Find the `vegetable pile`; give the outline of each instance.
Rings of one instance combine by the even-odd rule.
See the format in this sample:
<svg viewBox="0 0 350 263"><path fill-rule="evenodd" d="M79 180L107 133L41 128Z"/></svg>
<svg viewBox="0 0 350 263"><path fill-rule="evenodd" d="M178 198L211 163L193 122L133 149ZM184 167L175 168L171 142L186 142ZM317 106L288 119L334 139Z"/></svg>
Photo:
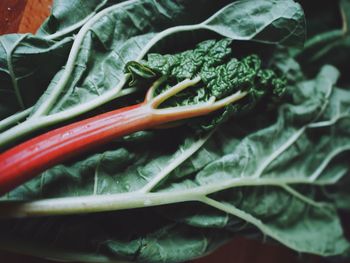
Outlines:
<svg viewBox="0 0 350 263"><path fill-rule="evenodd" d="M319 5L315 11L309 1L271 0L210 1L206 0L185 1L147 0L110 1L96 0L82 7L78 1L56 0L51 15L35 35L15 34L0 37L0 156L0 248L60 260L78 260L86 262L109 262L121 260L140 262L181 262L202 256L238 235L278 242L298 252L343 258L350 257L350 244L345 233L348 225L342 217L350 212L349 152L350 148L350 79L346 73L349 50L350 2L345 0ZM344 50L341 56L335 56L339 50Z"/></svg>

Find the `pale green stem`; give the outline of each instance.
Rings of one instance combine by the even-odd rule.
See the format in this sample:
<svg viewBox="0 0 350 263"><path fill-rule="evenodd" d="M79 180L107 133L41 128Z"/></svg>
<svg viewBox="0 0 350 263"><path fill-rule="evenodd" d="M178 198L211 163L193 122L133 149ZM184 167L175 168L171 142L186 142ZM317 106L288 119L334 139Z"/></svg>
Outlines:
<svg viewBox="0 0 350 263"><path fill-rule="evenodd" d="M211 136L214 133L212 132L200 139L189 148L180 154L174 159L169 160L169 164L165 167L150 181L142 188L137 191L141 193L145 193L149 192L162 181L173 171L181 164L185 161L201 148L207 141Z"/></svg>
<svg viewBox="0 0 350 263"><path fill-rule="evenodd" d="M107 14L115 9L131 4L136 2L136 0L131 0L112 6L103 10L97 14L91 19L81 28L74 41L66 65L65 70L59 81L57 83L55 87L51 92L49 97L37 108L35 112L32 116L32 118L36 118L44 115L48 113L59 96L70 78L75 66L75 61L78 55L83 41L86 34L90 31L92 26L100 19ZM115 89L115 93L119 93L119 89Z"/></svg>
<svg viewBox="0 0 350 263"><path fill-rule="evenodd" d="M34 107L31 107L25 110L12 115L7 118L0 121L0 131L2 131L14 125L18 124L18 122L19 122L28 116L31 112L33 108Z"/></svg>
<svg viewBox="0 0 350 263"><path fill-rule="evenodd" d="M215 97L211 97L208 101L202 102L195 105L181 106L172 107L166 108L156 109L154 112L155 115L161 116L161 115L165 116L178 115L183 114L186 116L190 116L190 114L194 116L199 116L202 114L200 113L206 114L212 111L211 108L215 101Z"/></svg>
<svg viewBox="0 0 350 263"><path fill-rule="evenodd" d="M162 103L169 98L173 96L187 88L195 85L196 84L201 80L200 77L196 77L193 79L186 79L178 83L174 86L162 93L152 99L151 102L150 102L153 108L156 108Z"/></svg>
<svg viewBox="0 0 350 263"><path fill-rule="evenodd" d="M91 14L86 17L82 20L77 23L67 27L62 30L50 35L43 36L43 38L49 40L53 40L61 37L76 30L81 27L90 19L96 14L96 12L92 12Z"/></svg>
<svg viewBox="0 0 350 263"><path fill-rule="evenodd" d="M49 98L43 102L40 106L32 116L33 118L40 116L45 115L51 108L61 93L68 81L74 69L76 59L80 50L80 46L84 38L87 33L91 28L99 19L115 9L136 2L136 0L130 0L105 9L97 14L84 25L80 30L73 44L66 66L65 70L62 76L58 82L56 86L52 91ZM143 50L139 55L136 60L137 61L141 60L144 56L158 41L166 36L174 33L180 31L192 30L197 29L201 25L187 25L181 26L173 27L163 31L150 40ZM122 87L122 85L116 85L118 86L109 93L107 97L106 93L102 95L103 99L99 99L100 103L105 103L110 101L110 97L114 97L119 91Z"/></svg>
<svg viewBox="0 0 350 263"><path fill-rule="evenodd" d="M149 88L145 97L145 102L150 102L153 98L155 90L163 83L165 82L167 78L166 76L163 76L161 77L153 83L151 87Z"/></svg>
<svg viewBox="0 0 350 263"><path fill-rule="evenodd" d="M195 201L200 200L206 196L213 193L237 187L250 186L260 186L264 185L277 186L296 184L327 185L336 183L332 181L318 181L314 182L306 178L301 179L297 178L256 178L248 177L246 178L235 178L228 180L224 180L217 182L188 189L150 193L131 192L127 193L121 193L97 196L96 195L73 197L69 197L46 199L35 201L0 201L0 217L24 217L50 215L68 214L97 212L121 210L128 209L162 205L182 202Z"/></svg>
<svg viewBox="0 0 350 263"><path fill-rule="evenodd" d="M21 93L19 89L18 84L14 70L14 68L12 62L12 57L13 53L18 45L22 40L28 36L28 34L24 34L14 43L11 49L12 50L7 51L7 58L9 74L10 74L13 88L18 102L22 110L26 109L25 108L24 101L23 101Z"/></svg>
<svg viewBox="0 0 350 263"><path fill-rule="evenodd" d="M250 223L262 231L262 233L271 237L285 245L289 247L290 247L290 243L286 243L285 239L280 237L281 236L274 232L272 228L270 228L264 223L261 220L230 204L224 203L219 202L213 199L207 197L200 200L204 203L219 210L224 212L242 219L246 222Z"/></svg>
<svg viewBox="0 0 350 263"><path fill-rule="evenodd" d="M79 113L73 109L67 109L67 110L47 116L40 117L37 119L29 119L0 134L0 148L4 147L10 143L21 138L26 135L30 133L34 130L38 130L70 119L75 117L79 115ZM116 97L124 96L136 91L136 88L129 88L121 91ZM85 105L80 105L83 110L87 110L88 105L84 104ZM92 103L91 108L95 105Z"/></svg>
<svg viewBox="0 0 350 263"><path fill-rule="evenodd" d="M236 102L240 100L249 94L247 93L249 92L241 91L240 90L231 95L217 101L210 107L213 111L224 107L228 105Z"/></svg>
<svg viewBox="0 0 350 263"><path fill-rule="evenodd" d="M322 172L328 165L333 159L335 157L341 153L346 151L350 151L350 145L344 145L344 146L337 149L327 156L318 167L310 177L310 180L315 181L319 178Z"/></svg>
<svg viewBox="0 0 350 263"><path fill-rule="evenodd" d="M333 125L337 122L342 119L345 119L350 118L350 114L342 114L337 116L336 116L329 120L323 121L312 123L308 125L308 128L312 129L315 128L320 128L327 127Z"/></svg>
<svg viewBox="0 0 350 263"><path fill-rule="evenodd" d="M157 108L154 112L155 115L162 116L160 115L167 116L184 114L184 116L201 116L220 109L228 105L236 102L245 97L248 93L247 92L237 91L237 92L221 100L215 101L215 97L212 97L207 101L193 105L180 106L158 109ZM188 87L191 86L189 80L185 80L178 84L182 85L177 85L170 89L165 92L167 96L160 96L164 94L162 94L156 97L151 102L152 107L156 107L171 96ZM197 84L197 79L193 79L196 81Z"/></svg>
<svg viewBox="0 0 350 263"><path fill-rule="evenodd" d="M287 192L303 202L312 206L320 208L325 208L328 206L329 208L329 204L325 203L323 203L317 202L302 194L291 187L287 185L282 185L281 187Z"/></svg>
<svg viewBox="0 0 350 263"><path fill-rule="evenodd" d="M300 137L305 131L306 127L303 127L296 132L286 141L275 150L274 150L272 154L268 156L269 157L265 159L256 171L253 176L255 178L259 178L270 164L281 155L282 151L283 152L293 145Z"/></svg>

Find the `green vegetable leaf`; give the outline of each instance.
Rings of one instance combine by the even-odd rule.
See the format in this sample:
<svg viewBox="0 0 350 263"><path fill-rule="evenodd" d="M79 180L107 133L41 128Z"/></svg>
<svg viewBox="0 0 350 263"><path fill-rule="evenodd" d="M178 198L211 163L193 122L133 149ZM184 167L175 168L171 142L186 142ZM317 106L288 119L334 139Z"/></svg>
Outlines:
<svg viewBox="0 0 350 263"><path fill-rule="evenodd" d="M285 0L272 0L270 1L259 1L259 3L252 1L238 1L225 9L224 11L227 16L214 16L208 19L205 23L205 28L212 30L225 36L234 39L246 40L255 39L262 42L271 43L279 43L288 46L293 46L302 47L305 40L305 25L304 14L300 6L293 1ZM235 20L228 20L227 17L231 17Z"/></svg>
<svg viewBox="0 0 350 263"><path fill-rule="evenodd" d="M39 38L40 37L47 39L60 39L66 36L71 35L81 28L86 21L93 16L100 10L113 3L114 4L121 2L117 0L113 1L103 0L93 0L83 3L79 0L70 1L64 0L55 0L52 7L52 11L50 15L42 25L39 29L36 34Z"/></svg>
<svg viewBox="0 0 350 263"><path fill-rule="evenodd" d="M72 47L68 56L61 56L68 61L61 70L56 69L56 74L47 88L30 113L31 117L24 122L11 130L6 131L0 135L0 145L4 146L19 139L24 135L32 132L77 116L97 107L119 96L130 93L130 91L119 92L126 80L123 71L126 62L134 59L147 51L144 47L157 33L170 27L184 23L193 24L197 23L220 8L226 2L215 3L204 0L197 0L196 3L200 5L205 3L209 8L194 12L195 7L194 2L186 2L170 3L166 1L137 1L131 0L107 7L89 19L79 31L74 40ZM6 120L4 124L0 122L0 129L4 130L21 120L15 122ZM34 87L30 86L27 90L31 93ZM44 79L53 77L47 74ZM31 72L32 67L24 69ZM16 88L9 85L9 89ZM44 58L49 62L49 58ZM36 118L33 123L32 118ZM149 12L142 11L149 10Z"/></svg>
<svg viewBox="0 0 350 263"><path fill-rule="evenodd" d="M283 94L286 86L286 81L280 77L271 69L263 69L261 59L256 55L249 55L240 59L233 57L232 44L232 40L226 38L219 40L207 40L200 43L193 49L178 53L164 55L153 53L147 55L147 59L140 62L129 62L126 66L126 71L130 72L132 79L128 84L140 89L139 85L145 85L145 81L151 78L156 82L161 82L152 92L151 97L155 97L186 79L200 78L200 82L193 87L184 90L178 93L161 104L159 108L168 108L180 106L198 105L208 102L213 99L219 101L240 92L247 93L243 99L227 105L219 114L205 118L205 125L201 119L201 126L209 127L213 128L221 122L228 119L233 114L239 114L246 113L247 109L252 109L263 99L267 102L275 99ZM134 81L138 78L138 82Z"/></svg>
<svg viewBox="0 0 350 263"><path fill-rule="evenodd" d="M12 228L13 220L2 220L3 240L15 240L18 235L23 236L24 229L29 229L27 235L33 243L33 233L39 233L44 239L37 239L36 244L50 243L50 237L55 236L55 248L75 251L69 258L73 260L77 253L87 253L95 250L97 244L114 257L138 261L150 261L155 262L168 261L177 262L196 257L217 246L232 235L255 232L258 236L264 235L298 251L328 256L346 253L350 245L345 239L337 212L338 204L323 191L335 187L349 172L347 158L339 158L350 151L349 136L350 115L348 108L350 96L349 91L333 88L339 73L332 67L328 66L323 69L315 80L301 82L288 90L293 96L291 101L280 106L277 119L271 123L271 118L263 113L256 113L247 119L243 118L224 125L213 134L203 138L189 137L185 127L175 129L173 132L155 131L150 134L119 141L116 150L111 144L108 151L99 153L78 162L57 166L9 194L1 204L1 211L18 215L63 213L122 210L82 216L54 217L55 222L49 230L40 230L34 225L51 224L51 219L20 219L16 224L24 227ZM90 235L84 240L98 240L97 243L82 244L70 229L77 229ZM170 245L175 240L183 244L186 252L174 254ZM114 225L112 233L107 230L111 221ZM28 200L23 203L9 200ZM143 150L152 147L151 153ZM72 240L72 244L67 244L67 239ZM93 233L83 229L94 229ZM39 199L61 197L57 199ZM101 258L107 254L100 253ZM61 238L57 238L57 230ZM140 217L143 223L139 224Z"/></svg>
<svg viewBox="0 0 350 263"><path fill-rule="evenodd" d="M316 30L309 25L309 31L316 31L317 33L305 43L305 49L297 51L295 55L299 62L303 65L303 69L310 75L315 74L315 69L326 63L337 66L339 70L345 73L347 72L347 61L349 60L348 51L350 44L350 30L349 32L350 24L350 4L349 0L342 0L328 3L330 11L327 11L327 15L323 16L318 13L311 13L308 15L317 17L316 21L320 24L329 24L333 26L322 31ZM350 83L347 74L343 74L341 81L347 85ZM332 11L336 8L336 12Z"/></svg>
<svg viewBox="0 0 350 263"><path fill-rule="evenodd" d="M239 1L226 6L206 20L205 19L225 3L221 2L215 4L211 1L208 9L200 9L200 13L195 7L207 2L203 0L199 0L195 3L186 1L171 4L167 1L145 1L141 2L127 1L114 5L102 10L88 21L80 30L76 36L65 67L54 78L46 91L36 104L27 120L16 127L7 131L0 135L0 145L3 147L39 129L71 119L132 91L122 89L127 81L129 76L124 74L124 67L127 62L133 60L140 61L151 48L155 49L161 46L166 38L175 35L187 35L188 31L209 34L216 33L237 40L248 40L272 43L280 43L294 46L300 44L300 36L304 34L300 27L304 23L302 10L300 6L292 1L278 1L268 0L260 1L258 6L250 0ZM250 28L248 33L245 28L230 28L237 20ZM236 7L244 9L248 15L243 17ZM126 31L121 33L115 29L116 24ZM280 36L267 42L268 36ZM257 19L246 19L255 15ZM288 29L293 29L292 33L286 29L288 24ZM150 10L150 12L143 12L143 10Z"/></svg>
<svg viewBox="0 0 350 263"><path fill-rule="evenodd" d="M72 38L66 38L56 42L39 38L31 35L24 35L12 34L10 35L0 36L0 84L1 88L0 93L0 119L32 106L42 94L54 75L65 63L65 58L68 54L72 43ZM47 67L42 67L45 63ZM50 63L46 62L50 59Z"/></svg>
<svg viewBox="0 0 350 263"><path fill-rule="evenodd" d="M323 63L334 61L327 56L335 50L339 32L343 41L347 35L338 28L312 47L312 41L299 53L289 47L301 47L305 37L303 12L299 4L289 0L236 1L219 10L225 3L221 1L93 1L77 12L79 1L74 1L71 9L64 0L56 1L53 13L36 36L9 35L0 39L0 78L3 94L12 94L0 103L2 117L18 111L21 101L27 107L36 102L35 108L13 115L0 123L0 140L3 146L54 124L59 124L93 110L92 115L106 107L132 104L142 99L143 93L155 79L162 75L158 92L172 84L199 74L202 80L191 92L200 90L205 83L214 96L225 96L254 82L257 98L262 88L273 87L270 92L281 93L282 85L271 69L277 68L287 81L286 94L279 104L264 100L253 110L236 116L206 132L194 133L191 125L137 132L112 142L93 151L84 153L65 163L56 166L4 196L0 197L0 248L60 260L92 262L106 262L122 260L141 262L184 262L204 255L238 235L276 241L296 251L324 256L349 256L350 248L339 211L349 210L350 104L350 90L335 86L341 73L346 72L341 65L340 70ZM187 101L178 96L172 106L208 101L208 94L195 92L194 101ZM346 23L348 2L340 1ZM43 75L42 82L34 89L30 83ZM305 78L314 74L301 71L309 66L317 77ZM134 95L118 100L114 98L136 91ZM27 65L31 60L39 63L37 68ZM311 68L307 58L317 58ZM343 50L348 50L348 45L342 41ZM48 68L53 74L44 75ZM61 62L68 59L64 68ZM31 93L36 95L31 98L26 97ZM235 85L226 85L233 80ZM53 64L40 63L45 60ZM11 108L10 101L17 106ZM8 128L22 121L20 125Z"/></svg>

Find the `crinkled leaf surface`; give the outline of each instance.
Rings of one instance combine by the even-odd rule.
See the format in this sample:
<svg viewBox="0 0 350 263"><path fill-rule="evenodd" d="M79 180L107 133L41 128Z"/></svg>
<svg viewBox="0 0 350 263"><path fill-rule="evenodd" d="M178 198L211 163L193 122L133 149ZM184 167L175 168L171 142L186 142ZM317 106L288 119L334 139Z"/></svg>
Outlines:
<svg viewBox="0 0 350 263"><path fill-rule="evenodd" d="M50 15L42 25L37 32L36 35L40 37L54 39L61 38L71 34L77 31L86 21L100 10L111 4L116 4L123 1L94 0L86 1L76 0L72 1L62 0L55 0L53 3L52 10Z"/></svg>
<svg viewBox="0 0 350 263"><path fill-rule="evenodd" d="M0 144L4 146L39 129L78 116L103 104L114 99L127 81L128 76L124 74L124 65L131 60L139 60L152 48L156 48L161 45L168 36L174 35L178 46L187 42L178 42L181 34L184 39L188 38L188 31L192 31L192 42L200 35L203 40L203 35L214 33L238 40L249 40L294 46L299 46L304 36L303 26L303 12L299 5L289 0L283 1L263 0L257 5L248 0L235 2L228 5L212 15L219 7L223 6L224 2L210 2L208 8L199 11L195 8L208 2L204 0L171 2L167 1L140 1L130 0L105 8L87 21L76 36L65 66L53 79L45 92L35 105L28 120L24 122L13 130L9 130L0 137ZM245 24L244 28L231 28L236 21ZM247 16L242 17L236 8L242 8L247 12ZM256 17L256 19L247 19L251 17ZM31 118L36 118L34 123ZM210 15L210 19L205 20ZM276 24L279 20L283 21Z"/></svg>
<svg viewBox="0 0 350 263"><path fill-rule="evenodd" d="M167 175L161 184L150 192L142 194L146 208L93 214L31 219L2 220L3 240L37 236L37 244L45 243L47 248L57 247L78 253L99 250L101 257L110 256L138 261L167 262L178 262L201 255L235 234L265 235L299 251L323 255L337 255L345 253L349 248L338 217L335 202L323 191L337 185L338 181L345 177L349 169L348 162L350 117L349 113L350 93L333 87L339 73L334 68L326 66L315 80L305 81L288 89L294 97L291 102L281 105L275 120L261 113L242 120L229 122L215 132L204 145ZM169 133L161 131L136 135L118 142L117 149L99 153L79 162L58 166L46 172L39 178L9 194L8 199L32 199L65 196L114 194L116 204L124 202L120 193L128 192L131 199L138 198L135 191L143 187L195 145L198 138L185 136L186 132L181 128ZM189 202L155 207L159 201L154 194L158 194L170 203L180 195ZM197 202L192 201L193 193L198 193ZM176 250L176 244L181 244L182 253ZM152 145L154 150L147 152L143 150ZM75 231L87 234L83 237L76 235ZM257 128L251 123L259 123Z"/></svg>
<svg viewBox="0 0 350 263"><path fill-rule="evenodd" d="M61 111L98 98L103 94L114 89L124 81L124 67L127 62L135 59L145 52L145 46L160 32L168 28L183 24L195 24L199 22L222 6L225 2L215 4L211 3L208 9L204 9L199 12L193 12L194 7L207 2L202 0L198 0L190 3L185 1L170 3L167 1L126 1L118 5L109 7L109 11L98 19L94 17L94 21L90 26L84 35L80 38L82 48L76 51L75 59L68 63L65 68L70 67L74 64L69 77L63 86L60 98L55 103L49 113L56 113ZM49 87L47 94L37 103L36 108L40 107L42 101L45 101L50 95L50 89L56 86L57 82L53 81Z"/></svg>
<svg viewBox="0 0 350 263"><path fill-rule="evenodd" d="M349 170L350 92L334 86L339 74L333 67L325 66L315 79L297 82L289 87L289 98L276 110L268 111L263 105L253 114L229 121L210 134L199 137L186 127L140 132L115 141L93 153L89 153L51 169L0 199L0 214L11 215L68 213L72 215L43 216L36 218L0 219L0 247L8 249L18 249L29 253L53 258L91 262L106 262L120 259L143 262L180 262L201 256L238 234L259 238L266 236L300 252L306 252L325 256L349 254L349 244L344 235L337 211L338 207L346 207L345 202L339 202L339 191L334 194L335 189L341 188L344 199L349 198L347 185ZM177 23L201 22L209 13L195 17L182 12L186 3L144 1L108 14L95 23L83 39L83 49L79 50L72 74L62 96L50 111L54 113L96 98L112 87L121 75L123 59L133 59L138 56L125 53L128 46L137 53L158 32ZM207 21L206 27L224 36L242 40L252 39L264 42L298 45L303 38L302 25L303 18L301 9L290 1L252 1L242 1L232 5L225 16L218 15ZM141 6L150 13L141 12L145 19L133 19ZM127 32L118 32L118 25L132 26ZM55 76L51 88L58 82L63 71ZM289 61L280 67L290 69L295 65ZM246 26L240 27L238 23L230 30L235 19ZM249 25L249 16L258 18ZM164 14L159 18L152 17L154 13ZM72 25L79 20L66 22ZM90 63L96 57L96 64Z"/></svg>
<svg viewBox="0 0 350 263"><path fill-rule="evenodd" d="M147 1L131 5L126 5L121 8L112 10L90 27L91 32L86 35L82 43L85 48L78 53L73 72L63 91L64 96L56 102L51 112L58 112L96 98L102 94L116 87L119 83L123 82L124 76L123 70L126 62L139 58L146 50L147 44L157 38L161 41L163 37L158 32L175 25L178 18L180 24L194 24L203 21L203 14L194 15L191 9L199 3L184 4L176 6L160 1L156 3ZM251 1L239 1L224 8L202 25L194 25L192 29L208 29L222 35L233 39L246 40L267 41L268 38L270 43L284 43L291 45L300 45L303 41L304 34L303 27L303 13L299 6L290 1L279 2L275 1L261 1L261 4L257 5ZM175 9L188 8L187 16L175 13ZM115 29L119 28L127 28L123 34ZM159 13L162 9L162 16L155 18L155 14ZM246 10L247 14L243 16L239 10ZM279 20L284 20L278 27L275 23ZM173 32L182 32L181 27ZM254 13L256 19L250 19ZM242 27L232 27L236 24ZM141 10L150 10L145 13ZM41 106L39 101L37 107ZM58 84L53 81L53 85ZM216 10L212 8L207 10Z"/></svg>

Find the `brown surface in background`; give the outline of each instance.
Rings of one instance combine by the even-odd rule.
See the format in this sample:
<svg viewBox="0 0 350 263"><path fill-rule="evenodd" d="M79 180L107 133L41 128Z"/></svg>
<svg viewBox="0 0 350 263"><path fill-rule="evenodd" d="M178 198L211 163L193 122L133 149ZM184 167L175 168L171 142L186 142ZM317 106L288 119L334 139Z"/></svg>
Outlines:
<svg viewBox="0 0 350 263"><path fill-rule="evenodd" d="M46 17L49 15L52 3L52 0L0 0L0 34L17 33L35 33Z"/></svg>
<svg viewBox="0 0 350 263"><path fill-rule="evenodd" d="M242 238L238 238L205 258L193 261L192 263L280 263L298 263L302 262L315 263L320 263L324 261L316 257L307 256L301 259L298 255L287 248L275 245L264 245L257 241L247 240ZM16 32L25 33L29 32L34 33L49 14L51 8L52 0L0 0L0 34L12 33ZM51 261L0 251L0 263L53 263Z"/></svg>
<svg viewBox="0 0 350 263"><path fill-rule="evenodd" d="M21 33L26 33L28 32L35 33L45 19L50 13L51 8L53 0L21 0L27 2L21 21L18 28L18 32ZM4 1L4 0L0 0L0 1ZM5 2L9 1L5 0Z"/></svg>
<svg viewBox="0 0 350 263"><path fill-rule="evenodd" d="M0 0L0 34L4 34L17 32L19 25L21 21L22 15L26 5L27 0L10 0L12 1L4 0Z"/></svg>

